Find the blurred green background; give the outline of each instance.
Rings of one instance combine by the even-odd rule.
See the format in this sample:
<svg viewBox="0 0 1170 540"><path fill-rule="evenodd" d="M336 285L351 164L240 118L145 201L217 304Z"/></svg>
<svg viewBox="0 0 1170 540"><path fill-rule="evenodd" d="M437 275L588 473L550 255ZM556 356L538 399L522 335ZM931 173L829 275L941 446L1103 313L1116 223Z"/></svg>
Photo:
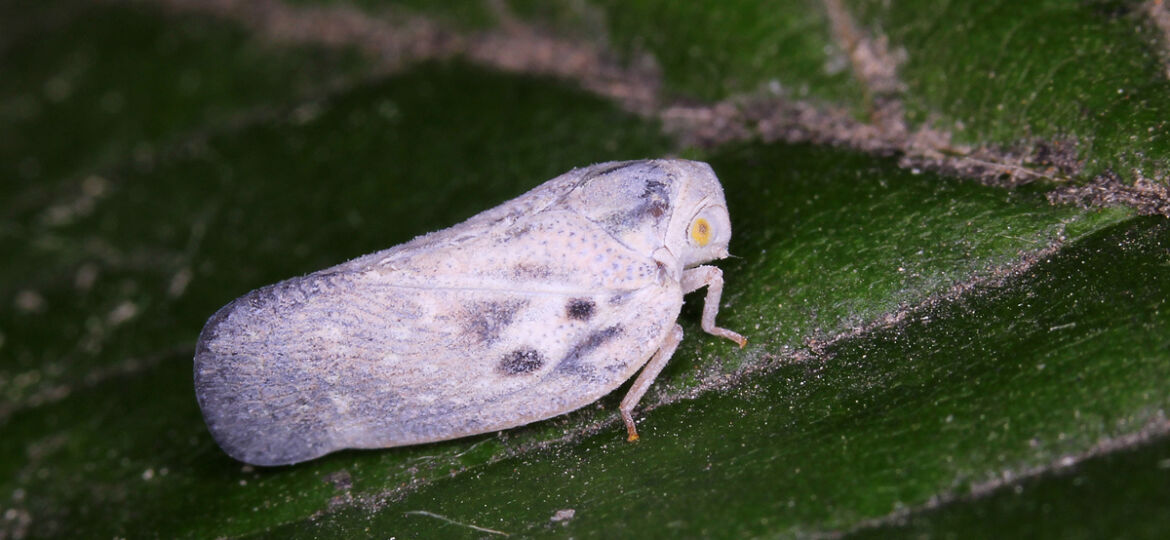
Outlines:
<svg viewBox="0 0 1170 540"><path fill-rule="evenodd" d="M1170 524L1170 225L1168 221L1170 13L1160 1L887 2L872 0L770 2L556 1L4 0L0 3L0 341L0 537L483 537L500 535L598 537L1162 537ZM253 468L234 461L215 447L193 398L191 359L201 325L219 307L253 288L326 267L458 222L576 166L609 160L677 156L709 161L724 184L734 227L720 322L751 340L745 350L700 332L697 296L683 310L684 342L637 411L642 440L627 444L616 410L625 387L591 407L523 428L423 446L339 453L291 467Z"/></svg>

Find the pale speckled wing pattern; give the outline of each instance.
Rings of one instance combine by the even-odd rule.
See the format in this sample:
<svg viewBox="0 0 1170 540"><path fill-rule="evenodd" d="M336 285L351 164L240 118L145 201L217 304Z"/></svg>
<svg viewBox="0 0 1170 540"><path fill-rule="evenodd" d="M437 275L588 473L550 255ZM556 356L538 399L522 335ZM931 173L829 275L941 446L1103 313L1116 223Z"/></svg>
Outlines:
<svg viewBox="0 0 1170 540"><path fill-rule="evenodd" d="M227 452L242 461L264 465L295 463L339 449L397 446L452 438L516 426L560 414L590 403L630 378L657 349L677 317L683 298L677 284L651 256L670 210L672 176L652 162L607 163L569 173L452 228L322 271L253 291L221 309L209 320L200 338L195 361L196 393L212 434Z"/></svg>

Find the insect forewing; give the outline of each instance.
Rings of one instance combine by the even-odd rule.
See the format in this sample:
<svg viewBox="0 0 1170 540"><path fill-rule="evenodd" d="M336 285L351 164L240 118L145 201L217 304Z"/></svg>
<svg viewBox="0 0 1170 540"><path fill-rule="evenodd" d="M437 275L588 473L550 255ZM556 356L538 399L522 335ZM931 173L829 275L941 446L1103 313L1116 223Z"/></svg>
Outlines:
<svg viewBox="0 0 1170 540"><path fill-rule="evenodd" d="M441 440L520 425L572 410L595 400L627 380L656 349L681 307L681 292L652 258L616 240L604 227L563 204L546 200L535 213L481 220L474 230L454 227L411 249L396 248L254 291L222 308L205 326L196 353L196 392L210 429L222 447L239 460L262 465L295 463L343 448L387 447Z"/></svg>

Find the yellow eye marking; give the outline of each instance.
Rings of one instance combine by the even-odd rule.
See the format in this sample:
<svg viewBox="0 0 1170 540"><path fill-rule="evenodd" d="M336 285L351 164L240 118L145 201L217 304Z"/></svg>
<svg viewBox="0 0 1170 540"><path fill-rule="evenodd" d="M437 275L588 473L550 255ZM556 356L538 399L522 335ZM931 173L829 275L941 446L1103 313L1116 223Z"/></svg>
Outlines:
<svg viewBox="0 0 1170 540"><path fill-rule="evenodd" d="M691 229L691 236L695 243L702 247L707 245L710 241L711 232L709 224L705 218L698 218L693 223Z"/></svg>

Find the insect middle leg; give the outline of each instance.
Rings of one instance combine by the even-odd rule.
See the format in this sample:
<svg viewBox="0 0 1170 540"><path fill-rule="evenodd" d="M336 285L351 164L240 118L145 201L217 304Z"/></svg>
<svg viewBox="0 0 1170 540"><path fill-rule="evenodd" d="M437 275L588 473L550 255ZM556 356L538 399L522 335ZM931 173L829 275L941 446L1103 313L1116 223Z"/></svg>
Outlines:
<svg viewBox="0 0 1170 540"><path fill-rule="evenodd" d="M668 332L658 350L645 365L620 404L619 409L628 431L628 440L632 442L639 438L632 415L632 411L658 375L662 371L677 348L683 337L683 328L676 323L673 328Z"/></svg>
<svg viewBox="0 0 1170 540"><path fill-rule="evenodd" d="M701 320L701 328L707 333L734 341L742 348L746 345L747 340L742 335L727 329L715 326L715 318L718 312L723 285L722 271L718 267L710 266L700 266L684 271L680 284L684 294L694 291L705 286L707 287L707 293L705 298Z"/></svg>

